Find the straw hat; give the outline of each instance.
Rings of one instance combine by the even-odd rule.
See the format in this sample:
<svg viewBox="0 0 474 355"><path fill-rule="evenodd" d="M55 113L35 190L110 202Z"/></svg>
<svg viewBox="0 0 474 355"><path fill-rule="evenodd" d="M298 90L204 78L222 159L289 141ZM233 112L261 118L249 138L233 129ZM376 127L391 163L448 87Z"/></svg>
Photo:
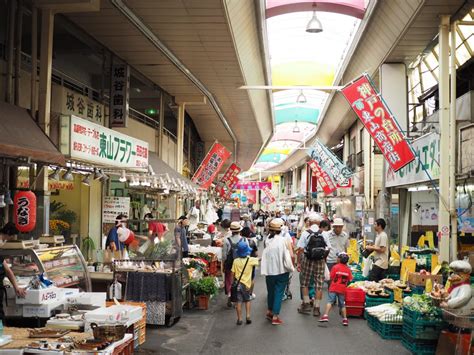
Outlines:
<svg viewBox="0 0 474 355"><path fill-rule="evenodd" d="M321 222L322 220L322 218L320 214L318 213L311 213L308 217L310 222Z"/></svg>
<svg viewBox="0 0 474 355"><path fill-rule="evenodd" d="M284 221L280 218L276 218L272 220L269 225L269 230L273 231L280 232L283 225L284 225Z"/></svg>
<svg viewBox="0 0 474 355"><path fill-rule="evenodd" d="M333 226L344 226L344 223L342 218L335 218L333 224Z"/></svg>
<svg viewBox="0 0 474 355"><path fill-rule="evenodd" d="M242 227L239 222L232 222L230 226L230 231L233 232L240 232L242 229Z"/></svg>

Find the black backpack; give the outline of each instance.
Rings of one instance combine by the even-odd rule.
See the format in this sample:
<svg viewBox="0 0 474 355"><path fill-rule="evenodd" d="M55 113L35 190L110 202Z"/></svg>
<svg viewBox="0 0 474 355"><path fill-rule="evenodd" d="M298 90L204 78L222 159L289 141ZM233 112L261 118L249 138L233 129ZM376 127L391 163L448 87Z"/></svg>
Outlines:
<svg viewBox="0 0 474 355"><path fill-rule="evenodd" d="M241 237L237 243L232 243L230 239L228 238L226 242L230 243L231 246L228 251L227 254L224 265L225 270L227 270L228 271L232 269L233 262L236 257L237 253L237 245L241 240L242 242L242 238Z"/></svg>
<svg viewBox="0 0 474 355"><path fill-rule="evenodd" d="M326 258L329 252L327 245L321 232L319 231L315 233L313 231L308 238L308 243L305 249L305 254L308 259L313 260L322 260Z"/></svg>

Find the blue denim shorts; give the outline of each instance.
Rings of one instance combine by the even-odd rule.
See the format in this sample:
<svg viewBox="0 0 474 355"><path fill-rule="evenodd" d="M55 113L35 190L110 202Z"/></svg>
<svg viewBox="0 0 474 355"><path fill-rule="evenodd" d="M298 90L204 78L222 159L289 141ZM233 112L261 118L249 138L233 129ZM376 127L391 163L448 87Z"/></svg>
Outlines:
<svg viewBox="0 0 474 355"><path fill-rule="evenodd" d="M343 294L338 294L333 292L329 292L328 295L328 303L334 305L336 304L336 301L338 301L339 307L340 309L345 308L345 295Z"/></svg>

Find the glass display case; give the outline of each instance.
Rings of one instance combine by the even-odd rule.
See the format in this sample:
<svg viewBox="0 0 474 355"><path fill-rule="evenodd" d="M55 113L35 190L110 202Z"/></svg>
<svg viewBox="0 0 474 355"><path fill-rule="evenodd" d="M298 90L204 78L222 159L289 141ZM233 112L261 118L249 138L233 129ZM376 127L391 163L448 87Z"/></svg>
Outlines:
<svg viewBox="0 0 474 355"><path fill-rule="evenodd" d="M16 276L21 277L31 277L38 274L43 273L58 287L75 287L87 292L91 292L91 282L86 263L80 250L76 245L67 245L63 246L41 249L0 249L0 256L2 256L7 260Z"/></svg>

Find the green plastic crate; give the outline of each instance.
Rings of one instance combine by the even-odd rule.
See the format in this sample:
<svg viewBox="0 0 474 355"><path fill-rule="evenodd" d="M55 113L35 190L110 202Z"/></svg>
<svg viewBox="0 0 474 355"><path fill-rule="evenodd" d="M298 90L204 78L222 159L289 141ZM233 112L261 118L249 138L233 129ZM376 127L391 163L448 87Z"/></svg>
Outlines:
<svg viewBox="0 0 474 355"><path fill-rule="evenodd" d="M388 274L387 273L386 278L392 279L396 281L396 280L400 280L400 275L398 274Z"/></svg>
<svg viewBox="0 0 474 355"><path fill-rule="evenodd" d="M438 339L442 329L444 328L444 324L442 321L428 325L424 324L417 324L410 321L404 320L403 325L403 333L410 337L414 339L425 340L433 340Z"/></svg>
<svg viewBox="0 0 474 355"><path fill-rule="evenodd" d="M368 323L369 328L375 331L377 330L377 325L378 319L374 316L370 315L367 311L365 311L364 316Z"/></svg>
<svg viewBox="0 0 474 355"><path fill-rule="evenodd" d="M418 341L415 339L413 339L404 333L402 336L402 345L411 352L415 355L434 355L436 352L437 344L437 340L433 341L434 340L426 341Z"/></svg>
<svg viewBox="0 0 474 355"><path fill-rule="evenodd" d="M362 281L366 281L368 279L361 274L363 273L354 273L353 276L352 282Z"/></svg>
<svg viewBox="0 0 474 355"><path fill-rule="evenodd" d="M404 322L408 322L417 325L437 325L442 323L442 313L441 309L436 309L436 313L434 315L430 316L409 308L407 307L403 307L403 316Z"/></svg>
<svg viewBox="0 0 474 355"><path fill-rule="evenodd" d="M393 303L394 299L394 297L393 293L389 296L391 297L373 297L368 295L366 296L366 300L365 307L371 307L387 303Z"/></svg>
<svg viewBox="0 0 474 355"><path fill-rule="evenodd" d="M388 323L380 321L376 324L377 328L377 333L384 339L400 340L402 337L403 325L399 323Z"/></svg>

